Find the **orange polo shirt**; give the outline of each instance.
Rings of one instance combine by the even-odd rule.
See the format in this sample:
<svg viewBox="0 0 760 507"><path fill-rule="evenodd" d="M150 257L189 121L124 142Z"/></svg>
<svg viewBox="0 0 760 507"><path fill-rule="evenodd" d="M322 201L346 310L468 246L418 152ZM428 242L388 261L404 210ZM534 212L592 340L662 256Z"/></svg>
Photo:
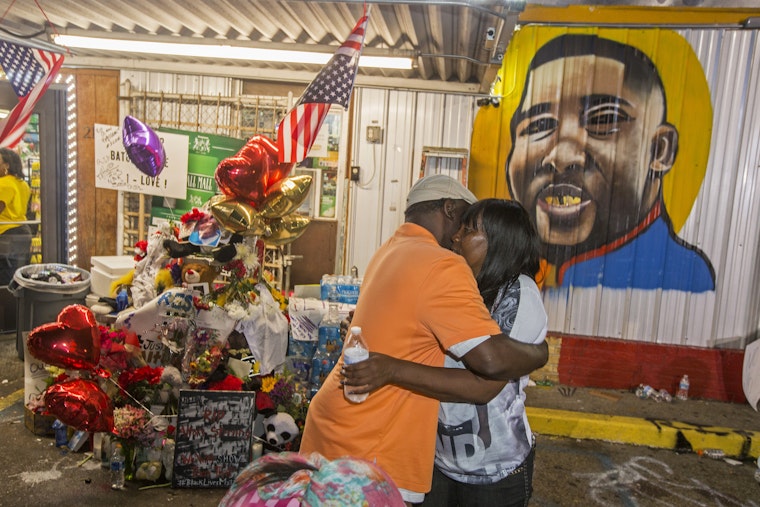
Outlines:
<svg viewBox="0 0 760 507"><path fill-rule="evenodd" d="M499 334L500 330L485 307L470 269L462 257L441 247L430 232L416 224L404 223L374 255L366 271L352 324L361 326L370 350L426 365L443 367L445 350L458 343L475 338ZM345 400L340 382L340 361L313 399L309 408L300 450L304 454L316 451L330 459L346 456L360 457L375 462L389 474L400 488L422 493L430 491L435 449L439 401L393 386L386 386L370 394L363 404L352 404Z"/></svg>

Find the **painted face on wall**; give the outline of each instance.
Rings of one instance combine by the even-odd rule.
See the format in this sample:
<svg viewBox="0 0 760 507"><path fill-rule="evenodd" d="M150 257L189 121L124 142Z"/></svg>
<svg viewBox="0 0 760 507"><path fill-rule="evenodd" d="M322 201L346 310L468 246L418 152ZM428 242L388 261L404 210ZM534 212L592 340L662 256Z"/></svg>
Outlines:
<svg viewBox="0 0 760 507"><path fill-rule="evenodd" d="M661 178L673 164L677 143L677 131L663 120L665 107L662 90L658 87L633 86L630 77L624 78L625 64L615 59L590 55L581 55L547 61L529 72L524 99L515 114L512 151L507 170L510 192L532 215L543 244L576 247L576 253L596 248L622 236L638 225L655 203L660 192Z"/></svg>

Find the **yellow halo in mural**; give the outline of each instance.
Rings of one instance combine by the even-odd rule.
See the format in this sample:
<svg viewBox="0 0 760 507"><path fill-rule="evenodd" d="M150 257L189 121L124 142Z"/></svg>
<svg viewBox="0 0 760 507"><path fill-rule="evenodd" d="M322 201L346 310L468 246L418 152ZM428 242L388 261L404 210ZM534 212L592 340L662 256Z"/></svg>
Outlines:
<svg viewBox="0 0 760 507"><path fill-rule="evenodd" d="M537 50L550 40L565 34L592 34L636 47L653 61L661 77L667 101L667 121L677 129L679 134L678 152L673 166L663 179L663 198L675 231L679 231L689 215L704 179L709 155L713 114L709 90L702 67L688 41L675 31L662 29L620 29L596 27L561 27L527 26L516 32L510 43L492 93L501 99L500 107L482 107L476 117L472 135L470 173L471 189L480 197L495 196L509 196L506 182L505 165L511 146L509 122L521 99L528 67Z"/></svg>

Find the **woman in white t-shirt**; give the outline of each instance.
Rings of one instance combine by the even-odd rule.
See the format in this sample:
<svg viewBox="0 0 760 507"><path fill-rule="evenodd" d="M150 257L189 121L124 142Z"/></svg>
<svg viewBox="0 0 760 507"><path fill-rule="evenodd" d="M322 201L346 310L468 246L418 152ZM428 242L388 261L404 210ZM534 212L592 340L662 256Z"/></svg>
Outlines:
<svg viewBox="0 0 760 507"><path fill-rule="evenodd" d="M525 387L529 381L527 376L508 382L482 379L469 372L458 359L490 337L484 337L456 345L446 359L445 368L433 368L372 353L369 361L345 367L346 384L358 387L355 392L365 392L389 383L441 399L436 447L435 468L431 491L426 496L423 506L526 506L532 493L534 442L525 411ZM546 338L547 318L535 277L539 270L540 242L528 214L518 202L499 199L486 199L473 204L462 217L462 226L454 238L453 250L462 255L471 267L486 305L504 333L514 339L528 343L540 343ZM451 369L459 369L455 377Z"/></svg>

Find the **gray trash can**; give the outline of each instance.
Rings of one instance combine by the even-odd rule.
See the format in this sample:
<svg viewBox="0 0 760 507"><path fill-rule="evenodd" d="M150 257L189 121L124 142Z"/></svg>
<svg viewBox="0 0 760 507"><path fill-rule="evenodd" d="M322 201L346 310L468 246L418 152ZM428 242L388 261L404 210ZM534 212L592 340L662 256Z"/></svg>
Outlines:
<svg viewBox="0 0 760 507"><path fill-rule="evenodd" d="M46 323L56 321L59 313L64 307L75 304L85 304L85 300L90 291L90 272L74 266L47 263L49 264L35 264L22 267L16 271L8 289L17 299L16 314L17 352L19 359L24 359L24 333Z"/></svg>

